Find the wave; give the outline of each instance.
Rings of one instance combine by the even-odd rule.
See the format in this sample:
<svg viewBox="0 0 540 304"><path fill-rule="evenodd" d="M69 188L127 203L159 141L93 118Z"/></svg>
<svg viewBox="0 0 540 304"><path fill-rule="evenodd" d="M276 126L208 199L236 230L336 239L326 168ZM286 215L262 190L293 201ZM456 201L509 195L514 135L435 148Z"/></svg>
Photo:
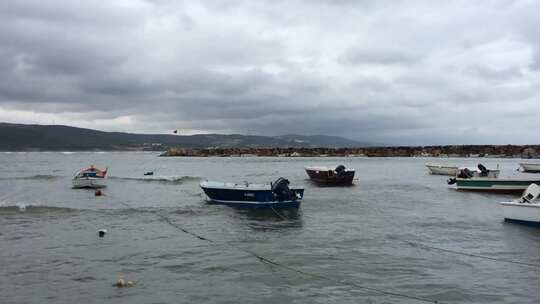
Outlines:
<svg viewBox="0 0 540 304"><path fill-rule="evenodd" d="M36 175L29 176L9 177L0 177L0 180L52 180L56 179L61 178L61 176L55 175L42 174L38 174Z"/></svg>
<svg viewBox="0 0 540 304"><path fill-rule="evenodd" d="M76 209L65 207L45 206L39 205L35 205L19 203L15 204L10 204L2 205L0 202L0 212L20 212L33 213L56 212L70 212L78 210Z"/></svg>
<svg viewBox="0 0 540 304"><path fill-rule="evenodd" d="M201 178L199 177L190 176L172 177L126 177L110 176L109 179L123 180L130 181L153 182L166 183L177 184L181 184L187 182L192 182L201 180Z"/></svg>

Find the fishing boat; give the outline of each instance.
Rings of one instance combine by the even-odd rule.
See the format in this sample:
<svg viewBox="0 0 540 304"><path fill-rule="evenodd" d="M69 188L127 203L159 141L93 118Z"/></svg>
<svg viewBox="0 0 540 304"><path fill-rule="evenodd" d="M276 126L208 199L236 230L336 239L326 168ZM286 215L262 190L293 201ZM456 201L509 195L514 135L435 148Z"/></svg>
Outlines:
<svg viewBox="0 0 540 304"><path fill-rule="evenodd" d="M305 167L306 172L311 180L317 183L323 184L338 185L351 185L353 181L355 173L355 170L346 168L344 165L340 165L335 168L323 167Z"/></svg>
<svg viewBox="0 0 540 304"><path fill-rule="evenodd" d="M518 165L520 165L523 171L523 172L536 173L540 173L540 163L521 163Z"/></svg>
<svg viewBox="0 0 540 304"><path fill-rule="evenodd" d="M267 184L239 183L231 183L211 181L203 181L200 186L207 197L207 202L222 204L242 208L271 209L298 208L304 195L304 188L289 188L289 180L282 178L278 178L275 182Z"/></svg>
<svg viewBox="0 0 540 304"><path fill-rule="evenodd" d="M427 164L424 165L428 168L430 174L438 175L442 175L455 176L458 174L459 168L457 167L458 166L448 165Z"/></svg>
<svg viewBox="0 0 540 304"><path fill-rule="evenodd" d="M500 172L498 168L496 169L488 169L481 164L478 165L478 169L470 167L459 167L451 165L447 165L425 164L431 174L438 175L458 176L464 172L468 172L474 176L480 176L486 173L491 177L498 177Z"/></svg>
<svg viewBox="0 0 540 304"><path fill-rule="evenodd" d="M516 200L508 202L501 202L503 212L505 221L522 223L525 224L540 225L540 203L536 201L540 194L540 186L534 183L528 186L528 187L520 198Z"/></svg>
<svg viewBox="0 0 540 304"><path fill-rule="evenodd" d="M491 192L511 193L522 192L533 183L540 184L540 178L523 178L519 177L505 178L479 177L464 178L462 177L450 178L448 184L455 184L458 191L459 190L484 191Z"/></svg>
<svg viewBox="0 0 540 304"><path fill-rule="evenodd" d="M88 168L78 171L74 176L72 182L74 188L101 188L106 186L107 174L107 169L102 170L95 168L93 165Z"/></svg>

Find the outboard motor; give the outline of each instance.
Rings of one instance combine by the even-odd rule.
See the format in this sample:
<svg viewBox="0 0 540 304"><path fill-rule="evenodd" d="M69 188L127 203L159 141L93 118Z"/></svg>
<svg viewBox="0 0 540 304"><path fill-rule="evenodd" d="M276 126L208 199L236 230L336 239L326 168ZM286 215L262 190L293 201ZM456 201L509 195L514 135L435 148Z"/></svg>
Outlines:
<svg viewBox="0 0 540 304"><path fill-rule="evenodd" d="M460 172L457 177L462 178L471 178L475 175L467 168L463 168L465 169L460 170Z"/></svg>
<svg viewBox="0 0 540 304"><path fill-rule="evenodd" d="M480 176L483 177L487 177L489 175L489 171L484 165L480 164L478 164L478 168L480 171Z"/></svg>
<svg viewBox="0 0 540 304"><path fill-rule="evenodd" d="M297 199L293 192L289 188L289 186L290 182L286 179L282 177L280 177L272 184L272 188L271 189L278 201L283 201L292 199L293 200Z"/></svg>
<svg viewBox="0 0 540 304"><path fill-rule="evenodd" d="M344 165L340 165L338 166L333 170L339 175L341 175L345 173L345 167Z"/></svg>

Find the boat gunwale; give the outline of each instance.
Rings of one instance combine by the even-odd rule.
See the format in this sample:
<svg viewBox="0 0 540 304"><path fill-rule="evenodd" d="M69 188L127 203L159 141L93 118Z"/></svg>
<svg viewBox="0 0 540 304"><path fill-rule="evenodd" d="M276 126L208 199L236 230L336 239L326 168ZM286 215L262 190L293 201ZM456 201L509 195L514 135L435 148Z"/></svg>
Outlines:
<svg viewBox="0 0 540 304"><path fill-rule="evenodd" d="M248 186L244 185L246 184L240 184L230 183L229 184L234 185L236 186L227 186L227 184L229 183L220 182L214 182L219 184L223 184L223 186L213 186L203 185L214 181L204 181L199 184L199 186L203 189L214 189L227 190L250 191L272 191L271 186L270 184L248 184ZM304 190L304 188L302 187L289 187L289 189L294 190ZM248 187L250 186L255 186L253 187Z"/></svg>
<svg viewBox="0 0 540 304"><path fill-rule="evenodd" d="M471 178L456 178L456 181L472 181L470 182L479 181L503 181L501 182L507 181L516 182L514 181L535 182L539 182L540 184L540 178L504 178L480 177L473 177Z"/></svg>
<svg viewBox="0 0 540 304"><path fill-rule="evenodd" d="M456 170L460 168L461 167L448 165L443 165L427 164L426 162L425 166L429 168L447 169L456 169Z"/></svg>
<svg viewBox="0 0 540 304"><path fill-rule="evenodd" d="M499 203L503 206L507 206L514 207L514 206L521 207L538 208L540 208L540 203L522 203L510 201L508 202L501 202Z"/></svg>
<svg viewBox="0 0 540 304"><path fill-rule="evenodd" d="M221 203L240 204L261 205L267 205L269 204L274 205L294 203L299 203L303 200L301 198L295 199L297 200L277 201L263 201L265 202L257 201L245 201L229 200L225 200L213 199L209 197L208 197L207 201Z"/></svg>
<svg viewBox="0 0 540 304"><path fill-rule="evenodd" d="M305 170L308 171L319 171L323 172L328 171L335 171L335 168L332 168L323 166L319 167L315 166L311 166L309 167L305 167ZM345 168L344 172L355 172L355 169Z"/></svg>

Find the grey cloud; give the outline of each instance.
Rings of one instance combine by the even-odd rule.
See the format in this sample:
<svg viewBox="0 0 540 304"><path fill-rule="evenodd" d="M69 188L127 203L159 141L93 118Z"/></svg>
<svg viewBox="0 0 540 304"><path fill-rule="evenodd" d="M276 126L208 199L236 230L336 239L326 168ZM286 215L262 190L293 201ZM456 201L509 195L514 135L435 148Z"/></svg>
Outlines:
<svg viewBox="0 0 540 304"><path fill-rule="evenodd" d="M344 64L410 64L421 60L422 58L421 54L414 53L409 50L396 48L391 46L384 48L379 48L371 46L365 46L364 48L360 47L356 47L348 50L341 56L340 61Z"/></svg>
<svg viewBox="0 0 540 304"><path fill-rule="evenodd" d="M539 22L534 14L540 7L535 3L496 1L479 4L463 1L442 4L415 0L393 3L374 1L278 1L271 3L247 1L210 1L194 2L162 1L126 1L121 4L98 1L50 1L24 0L0 5L0 111L14 111L52 115L61 121L80 117L89 121L130 117L134 124L111 126L133 132L166 131L172 128L271 135L291 133L343 135L358 139L392 143L469 143L539 141L539 135L530 132L530 125L520 123L521 118L540 110L540 72L537 68L540 57ZM501 121L516 128L513 134L499 131ZM479 119L479 113L490 121Z"/></svg>

